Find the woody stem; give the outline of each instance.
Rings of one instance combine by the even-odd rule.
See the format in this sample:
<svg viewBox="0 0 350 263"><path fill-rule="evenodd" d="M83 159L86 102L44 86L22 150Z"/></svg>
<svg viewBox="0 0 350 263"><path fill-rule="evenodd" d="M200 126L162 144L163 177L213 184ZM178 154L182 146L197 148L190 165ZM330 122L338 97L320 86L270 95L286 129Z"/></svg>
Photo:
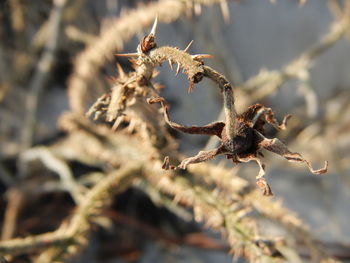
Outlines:
<svg viewBox="0 0 350 263"><path fill-rule="evenodd" d="M224 100L225 122L225 126L226 132L228 139L232 140L235 136L235 124L237 117L237 113L234 106L234 98L233 89L230 83L226 78L225 76L219 73L211 68L207 66L203 66L204 71L204 75L212 80L218 84L220 88L223 93Z"/></svg>
<svg viewBox="0 0 350 263"><path fill-rule="evenodd" d="M237 117L237 115L236 111L234 107L234 100L233 91L231 85L225 85L224 88L223 93L224 101L225 121L226 125L225 126L227 136L231 141L235 136L235 130L234 128Z"/></svg>

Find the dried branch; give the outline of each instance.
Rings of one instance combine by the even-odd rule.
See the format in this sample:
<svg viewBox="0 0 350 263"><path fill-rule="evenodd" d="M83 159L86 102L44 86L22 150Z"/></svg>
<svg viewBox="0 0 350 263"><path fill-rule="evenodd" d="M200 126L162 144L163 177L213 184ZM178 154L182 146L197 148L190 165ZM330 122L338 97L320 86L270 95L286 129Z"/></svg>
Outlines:
<svg viewBox="0 0 350 263"><path fill-rule="evenodd" d="M10 239L12 238L16 230L17 225L17 221L20 210L24 203L24 194L17 188L11 188L7 193L6 200L7 198L7 205L4 217L4 220L2 229L1 240L5 240Z"/></svg>
<svg viewBox="0 0 350 263"><path fill-rule="evenodd" d="M59 175L62 185L63 189L65 189L69 192L76 203L79 204L82 200L82 187L78 185L74 178L71 170L67 164L52 154L47 148L43 147L36 147L23 152L20 157L20 164L24 171L29 169L25 169L27 168L29 162L37 159L41 160L44 165L49 169L55 172ZM25 174L21 175L25 177Z"/></svg>
<svg viewBox="0 0 350 263"><path fill-rule="evenodd" d="M11 14L12 23L14 30L17 34L18 33L23 31L25 22L24 21L24 12L22 4L17 0L10 0L9 3L9 5L12 15Z"/></svg>
<svg viewBox="0 0 350 263"><path fill-rule="evenodd" d="M40 96L42 91L51 72L52 67L54 63L56 50L57 50L60 33L63 11L69 0L54 0L54 5L52 9L50 14L48 27L49 27L48 34L50 34L47 39L44 51L40 58L36 68L32 79L29 85L27 98L26 103L26 115L24 119L24 127L22 131L21 140L21 144L22 149L26 149L31 146L36 125L36 119L38 104L40 100Z"/></svg>
<svg viewBox="0 0 350 263"><path fill-rule="evenodd" d="M246 81L242 86L243 89L247 91L254 101L262 99L281 87L283 83L293 78L304 80L305 72L308 72L313 65L314 60L319 56L325 52L341 39L348 31L350 23L350 1L346 1L344 10L342 16L334 21L330 27L329 32L323 36L319 43L302 53L299 57L288 64L280 71L269 71L263 70L257 75Z"/></svg>
<svg viewBox="0 0 350 263"><path fill-rule="evenodd" d="M205 76L209 78L218 84L221 89L223 93L224 101L224 108L226 124L225 127L227 136L231 141L236 136L235 125L237 125L237 114L234 103L234 96L233 89L230 83L226 78L226 77L207 66L204 66L204 68Z"/></svg>
<svg viewBox="0 0 350 263"><path fill-rule="evenodd" d="M151 157L154 150L134 137L130 137L122 134L107 133L103 130L96 135L96 127L85 126L84 130L71 130L73 137L66 142L75 152L69 154L80 161L91 159L85 155L93 154L94 160L102 163L111 161L109 156L119 156L112 162L116 165L131 161L143 164L145 178L142 182L173 196L176 203L192 207L195 213L196 220L203 221L209 226L228 233L231 245L235 252L239 253L240 248L252 258L269 257L271 251L283 251L283 243L271 241L274 245L266 252L265 242L259 243L260 237L256 232L253 222L248 216L248 212L254 209L273 219L286 225L288 229L294 229L295 238L301 239L310 247L315 248L313 238L298 219L290 212L284 209L279 210L280 204L276 204L271 200L265 198L257 197L257 192L246 189L247 182L233 174L230 170L220 167L203 164L195 166L184 174L178 171L163 171L161 159L156 160ZM108 147L109 153L100 154L98 161L91 150L92 146L97 152L101 149L107 150L104 141L112 142L113 147ZM224 195L220 194L216 191L213 191L212 180L219 182L218 186ZM78 118L71 118L64 120L66 121L80 122ZM109 139L98 139L103 134ZM66 145L56 145L65 149ZM168 206L166 198L163 203ZM162 198L158 198L158 202L162 202ZM298 233L305 233L300 237ZM326 257L318 254L317 257ZM227 180L222 183L223 178ZM129 141L126 146L125 141Z"/></svg>
<svg viewBox="0 0 350 263"><path fill-rule="evenodd" d="M55 232L15 239L0 242L0 253L5 255L8 254L14 255L21 254L31 251L47 248L39 257L36 262L52 262L59 256L68 250L72 252L85 243L85 239L91 229L94 218L104 210L112 198L115 193L124 191L136 176L140 175L140 165L130 163L122 168L109 174L101 181L86 193L83 200L71 219L68 223L63 223L61 227Z"/></svg>
<svg viewBox="0 0 350 263"><path fill-rule="evenodd" d="M0 254L4 255L8 254L12 255L16 255L34 251L51 246L56 246L67 245L71 243L71 240L67 236L59 234L57 231L51 233L47 233L35 236L30 236L23 238L18 238L0 242Z"/></svg>

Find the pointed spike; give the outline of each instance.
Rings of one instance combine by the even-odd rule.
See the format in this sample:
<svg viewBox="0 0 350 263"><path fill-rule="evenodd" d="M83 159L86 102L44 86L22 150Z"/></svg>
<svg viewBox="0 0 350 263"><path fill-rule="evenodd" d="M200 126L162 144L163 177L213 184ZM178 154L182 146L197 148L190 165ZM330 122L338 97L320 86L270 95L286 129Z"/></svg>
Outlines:
<svg viewBox="0 0 350 263"><path fill-rule="evenodd" d="M169 162L170 164L170 160L169 156L165 156L162 166L162 169L167 170L169 170L170 166L169 168L170 165Z"/></svg>
<svg viewBox="0 0 350 263"><path fill-rule="evenodd" d="M115 121L112 127L112 131L116 131L120 125L125 119L125 116L119 116ZM106 120L109 121L113 121L111 120Z"/></svg>
<svg viewBox="0 0 350 263"><path fill-rule="evenodd" d="M230 15L228 3L227 1L224 1L220 3L220 6L221 10L225 23L229 23L230 19Z"/></svg>
<svg viewBox="0 0 350 263"><path fill-rule="evenodd" d="M139 66L138 61L136 59L132 58L130 58L129 61L131 64L132 68L134 68L136 70Z"/></svg>
<svg viewBox="0 0 350 263"><path fill-rule="evenodd" d="M194 84L191 80L189 83L188 93L191 93L193 90Z"/></svg>
<svg viewBox="0 0 350 263"><path fill-rule="evenodd" d="M191 46L194 40L191 40L190 42L184 50L184 52L187 52Z"/></svg>
<svg viewBox="0 0 350 263"><path fill-rule="evenodd" d="M120 78L125 78L126 75L123 69L119 63L116 64L118 75Z"/></svg>
<svg viewBox="0 0 350 263"><path fill-rule="evenodd" d="M117 78L108 76L106 78L109 84L111 84L111 85L117 81Z"/></svg>
<svg viewBox="0 0 350 263"><path fill-rule="evenodd" d="M126 57L137 57L140 55L137 53L125 53L123 54L114 54L115 56Z"/></svg>
<svg viewBox="0 0 350 263"><path fill-rule="evenodd" d="M305 5L306 1L307 0L299 0L299 6L302 7Z"/></svg>
<svg viewBox="0 0 350 263"><path fill-rule="evenodd" d="M180 63L177 63L176 75L175 73L176 77L177 76L180 70Z"/></svg>
<svg viewBox="0 0 350 263"><path fill-rule="evenodd" d="M158 14L156 17L150 33L149 35L151 35L155 36L156 35L156 31L158 22Z"/></svg>
<svg viewBox="0 0 350 263"><path fill-rule="evenodd" d="M194 12L196 16L199 16L200 15L202 10L201 9L201 4L197 3L195 3L194 6Z"/></svg>
<svg viewBox="0 0 350 263"><path fill-rule="evenodd" d="M160 90L165 88L165 86L158 83L156 83L153 85L155 90L159 92Z"/></svg>
<svg viewBox="0 0 350 263"><path fill-rule="evenodd" d="M173 69L173 68L171 59L168 59L169 65L171 69L172 71Z"/></svg>
<svg viewBox="0 0 350 263"><path fill-rule="evenodd" d="M208 54L195 54L197 55L192 55L192 58L195 60L200 60L204 58L212 58L215 56Z"/></svg>
<svg viewBox="0 0 350 263"><path fill-rule="evenodd" d="M152 74L152 78L153 78L157 77L160 73L158 70L154 70Z"/></svg>

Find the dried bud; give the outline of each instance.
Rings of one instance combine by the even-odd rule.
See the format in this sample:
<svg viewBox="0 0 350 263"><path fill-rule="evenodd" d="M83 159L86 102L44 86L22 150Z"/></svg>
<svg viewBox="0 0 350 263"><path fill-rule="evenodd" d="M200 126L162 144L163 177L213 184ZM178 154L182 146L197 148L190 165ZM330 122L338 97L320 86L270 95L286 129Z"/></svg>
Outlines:
<svg viewBox="0 0 350 263"><path fill-rule="evenodd" d="M144 37L140 44L140 48L142 52L142 53L146 53L157 46L156 44L154 35L149 35Z"/></svg>

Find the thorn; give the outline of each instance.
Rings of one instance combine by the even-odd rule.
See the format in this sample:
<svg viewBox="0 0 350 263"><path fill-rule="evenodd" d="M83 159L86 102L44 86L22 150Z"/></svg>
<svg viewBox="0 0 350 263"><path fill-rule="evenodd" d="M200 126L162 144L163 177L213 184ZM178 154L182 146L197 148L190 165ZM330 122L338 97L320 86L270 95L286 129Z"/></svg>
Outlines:
<svg viewBox="0 0 350 263"><path fill-rule="evenodd" d="M118 75L120 78L125 78L126 75L124 71L119 63L116 64Z"/></svg>
<svg viewBox="0 0 350 263"><path fill-rule="evenodd" d="M106 76L106 79L111 82L115 82L118 78L116 77L110 76Z"/></svg>
<svg viewBox="0 0 350 263"><path fill-rule="evenodd" d="M158 14L156 17L150 33L149 35L151 35L155 36L156 35L156 31L158 22Z"/></svg>
<svg viewBox="0 0 350 263"><path fill-rule="evenodd" d="M139 66L137 60L133 58L130 58L129 61L132 65L133 68L135 69Z"/></svg>
<svg viewBox="0 0 350 263"><path fill-rule="evenodd" d="M158 92L162 89L166 87L158 83L156 83L153 85L155 90Z"/></svg>
<svg viewBox="0 0 350 263"><path fill-rule="evenodd" d="M193 90L194 84L191 80L189 83L188 93L191 93Z"/></svg>
<svg viewBox="0 0 350 263"><path fill-rule="evenodd" d="M169 170L170 166L170 161L169 156L165 156L162 166L162 169L167 170Z"/></svg>
<svg viewBox="0 0 350 263"><path fill-rule="evenodd" d="M193 40L190 41L190 42L184 50L184 52L187 52L191 46L193 42Z"/></svg>
<svg viewBox="0 0 350 263"><path fill-rule="evenodd" d="M193 18L192 17L193 1L186 1L187 8L185 10L185 17L189 19Z"/></svg>
<svg viewBox="0 0 350 263"><path fill-rule="evenodd" d="M158 76L160 72L158 70L154 70L152 74L152 78L154 78Z"/></svg>
<svg viewBox="0 0 350 263"><path fill-rule="evenodd" d="M201 4L197 3L195 3L194 8L194 12L196 16L199 16L200 15L202 10L201 9Z"/></svg>
<svg viewBox="0 0 350 263"><path fill-rule="evenodd" d="M169 59L168 58L169 65L171 69L172 70L173 70L172 61Z"/></svg>
<svg viewBox="0 0 350 263"><path fill-rule="evenodd" d="M180 63L177 63L177 67L175 76L177 76L180 70Z"/></svg>
<svg viewBox="0 0 350 263"><path fill-rule="evenodd" d="M137 53L125 53L123 54L114 54L115 56L128 57L137 57L140 55Z"/></svg>
<svg viewBox="0 0 350 263"><path fill-rule="evenodd" d="M299 0L299 6L302 7L305 5L306 1L307 0Z"/></svg>
<svg viewBox="0 0 350 263"><path fill-rule="evenodd" d="M106 78L109 84L113 85L117 80L118 78L107 76Z"/></svg>
<svg viewBox="0 0 350 263"><path fill-rule="evenodd" d="M230 16L229 7L227 1L224 1L220 3L220 6L221 10L225 23L227 23L228 24L230 20Z"/></svg>
<svg viewBox="0 0 350 263"><path fill-rule="evenodd" d="M195 60L200 60L204 58L212 58L215 56L208 54L198 54L190 56Z"/></svg>
<svg viewBox="0 0 350 263"><path fill-rule="evenodd" d="M125 115L124 117L123 115L118 117L117 118L114 123L112 127L112 131L116 131L120 125L125 119ZM113 120L108 120L111 121Z"/></svg>

